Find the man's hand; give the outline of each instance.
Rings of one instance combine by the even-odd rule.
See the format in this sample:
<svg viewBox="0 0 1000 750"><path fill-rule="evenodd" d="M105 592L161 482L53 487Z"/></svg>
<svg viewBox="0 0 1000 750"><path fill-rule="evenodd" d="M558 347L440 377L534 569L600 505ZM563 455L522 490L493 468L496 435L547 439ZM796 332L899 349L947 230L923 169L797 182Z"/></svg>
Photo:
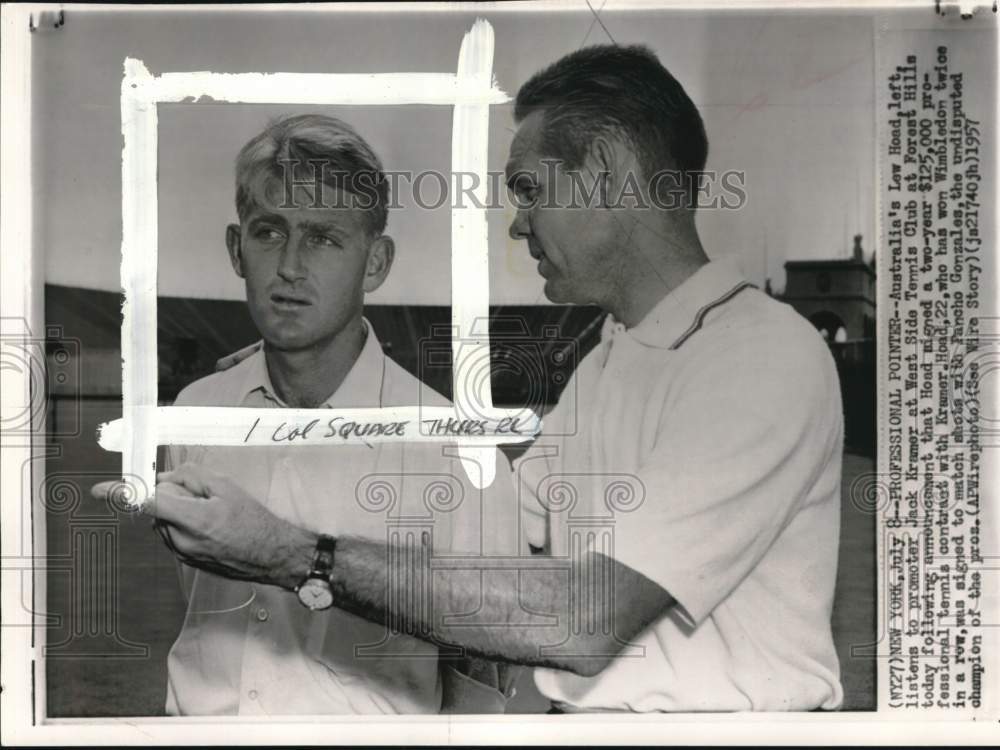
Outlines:
<svg viewBox="0 0 1000 750"><path fill-rule="evenodd" d="M178 557L187 564L233 579L250 580L294 589L306 575L310 567L316 536L276 516L231 480L196 464L183 464L174 470L159 474L155 498L142 509L158 520L161 534Z"/></svg>

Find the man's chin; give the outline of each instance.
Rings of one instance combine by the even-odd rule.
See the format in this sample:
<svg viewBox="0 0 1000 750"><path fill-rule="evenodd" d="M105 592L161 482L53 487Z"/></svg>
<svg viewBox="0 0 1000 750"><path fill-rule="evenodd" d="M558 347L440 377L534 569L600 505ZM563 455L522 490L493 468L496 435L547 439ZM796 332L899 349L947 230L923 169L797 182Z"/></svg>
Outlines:
<svg viewBox="0 0 1000 750"><path fill-rule="evenodd" d="M268 348L273 351L291 352L309 349L316 343L312 338L289 332L275 332L265 332L263 336Z"/></svg>
<svg viewBox="0 0 1000 750"><path fill-rule="evenodd" d="M582 304L571 291L553 280L546 280L543 291L547 299L551 302L561 304Z"/></svg>
<svg viewBox="0 0 1000 750"><path fill-rule="evenodd" d="M267 316L258 326L261 336L272 350L283 351L293 351L310 347L319 338L316 323L310 320L303 320L301 316Z"/></svg>
<svg viewBox="0 0 1000 750"><path fill-rule="evenodd" d="M564 297L558 285L550 280L546 280L545 282L543 291L545 296L550 302L557 303L562 303L567 301Z"/></svg>

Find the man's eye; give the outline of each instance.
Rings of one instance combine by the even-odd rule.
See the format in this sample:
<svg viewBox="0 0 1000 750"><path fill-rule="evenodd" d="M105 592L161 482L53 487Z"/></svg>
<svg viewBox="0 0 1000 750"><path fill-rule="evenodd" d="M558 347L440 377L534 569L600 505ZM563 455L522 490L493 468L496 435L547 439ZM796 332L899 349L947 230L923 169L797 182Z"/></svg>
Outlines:
<svg viewBox="0 0 1000 750"><path fill-rule="evenodd" d="M283 233L275 229L265 227L254 232L254 238L261 241L278 241L284 238Z"/></svg>
<svg viewBox="0 0 1000 750"><path fill-rule="evenodd" d="M529 184L521 184L516 187L513 192L517 205L522 208L526 208L535 204L538 199L539 190L538 186Z"/></svg>
<svg viewBox="0 0 1000 750"><path fill-rule="evenodd" d="M335 238L328 235L316 235L311 238L311 242L316 245L324 247L341 247L340 242Z"/></svg>

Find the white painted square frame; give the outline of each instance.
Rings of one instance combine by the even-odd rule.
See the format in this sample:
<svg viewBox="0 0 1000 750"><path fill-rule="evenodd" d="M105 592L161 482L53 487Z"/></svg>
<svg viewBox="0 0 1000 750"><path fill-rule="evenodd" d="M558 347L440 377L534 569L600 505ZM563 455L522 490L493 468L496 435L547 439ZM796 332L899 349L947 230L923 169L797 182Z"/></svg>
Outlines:
<svg viewBox="0 0 1000 750"><path fill-rule="evenodd" d="M122 330L123 418L100 426L99 442L106 450L120 450L129 500L141 506L155 486L156 450L160 444L243 445L270 444L266 427L247 440L247 430L257 419L269 427L278 419L291 426L341 413L350 419L391 421L458 418L487 419L491 425L486 435L456 437L423 432L363 440L454 443L470 480L478 487L490 486L495 476L495 445L532 439L541 425L532 411L493 408L488 366L483 379L469 378L478 363L489 362L489 305L488 238L485 203L490 105L509 101L509 97L492 82L494 39L491 24L479 18L463 39L456 73L322 74L222 74L206 72L150 74L142 62L128 57L120 92L123 136L122 183L123 233L121 279L124 296ZM453 389L454 408L418 405L375 409L279 409L161 407L157 406L157 146L157 104L190 101L196 104L204 97L213 102L368 105L428 104L453 106L452 175L473 173L479 176L475 205L453 207L451 240ZM498 434L496 427L504 419L521 419L522 437ZM359 441L337 439L333 446ZM469 392L475 380L479 393Z"/></svg>

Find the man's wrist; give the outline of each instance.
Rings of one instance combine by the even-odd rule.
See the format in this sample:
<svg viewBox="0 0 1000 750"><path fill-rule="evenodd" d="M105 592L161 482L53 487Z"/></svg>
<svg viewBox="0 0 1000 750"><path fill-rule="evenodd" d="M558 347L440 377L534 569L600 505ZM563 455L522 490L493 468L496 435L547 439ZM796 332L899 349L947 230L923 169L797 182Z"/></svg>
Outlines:
<svg viewBox="0 0 1000 750"><path fill-rule="evenodd" d="M308 575L311 569L319 534L290 524L290 531L280 563L278 581L279 585L289 590L295 590Z"/></svg>

